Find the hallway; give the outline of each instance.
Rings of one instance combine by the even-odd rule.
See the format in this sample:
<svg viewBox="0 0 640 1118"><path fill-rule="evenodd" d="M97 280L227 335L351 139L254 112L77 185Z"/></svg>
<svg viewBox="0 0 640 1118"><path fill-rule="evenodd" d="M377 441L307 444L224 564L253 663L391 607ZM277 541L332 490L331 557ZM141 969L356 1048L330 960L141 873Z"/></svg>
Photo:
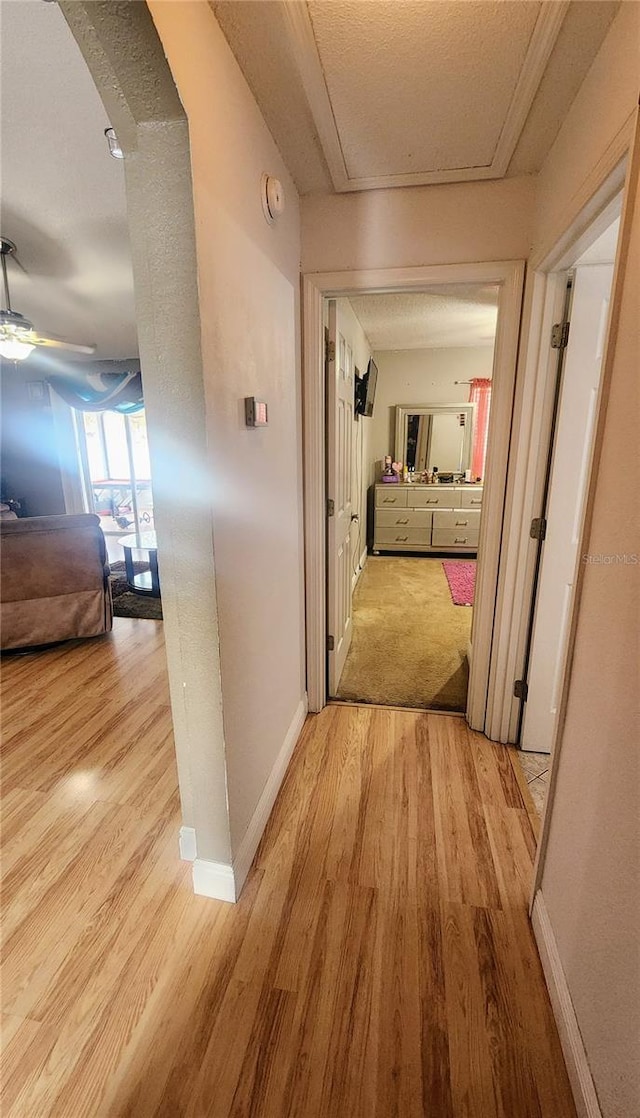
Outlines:
<svg viewBox="0 0 640 1118"><path fill-rule="evenodd" d="M160 624L116 618L113 636L5 660L4 664L5 1040L3 1114L8 1118L57 1115L77 1118L262 1116L266 1118L423 1118L574 1118L573 1103L526 910L534 849L533 835L508 751L467 730L462 718L332 705L308 720L241 899L235 907L191 895L190 866L177 857L179 811Z"/></svg>

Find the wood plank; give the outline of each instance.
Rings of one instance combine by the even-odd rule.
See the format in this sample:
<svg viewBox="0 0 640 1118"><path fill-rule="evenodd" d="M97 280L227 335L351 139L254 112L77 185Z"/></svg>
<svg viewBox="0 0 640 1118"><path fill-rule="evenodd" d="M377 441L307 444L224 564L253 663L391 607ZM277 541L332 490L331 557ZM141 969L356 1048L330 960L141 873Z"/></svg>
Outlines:
<svg viewBox="0 0 640 1118"><path fill-rule="evenodd" d="M463 904L500 906L499 889L484 815L481 794L471 753L467 729L464 723L439 721L432 727L432 755L436 838L442 899Z"/></svg>
<svg viewBox="0 0 640 1118"><path fill-rule="evenodd" d="M467 730L464 720L440 714L336 705L307 720L241 898L235 907L192 895L189 866L178 858L179 809L161 625L118 618L112 636L3 660L5 743L9 781L5 787L6 927L3 1111L9 1118L189 1116L403 1118L576 1118L526 907L534 852L533 833L508 751Z"/></svg>
<svg viewBox="0 0 640 1118"><path fill-rule="evenodd" d="M524 806L528 816L534 838L536 845L539 839L541 827L540 816L534 802L523 770L518 760L518 751L513 747L508 747L509 758L515 778L517 782Z"/></svg>

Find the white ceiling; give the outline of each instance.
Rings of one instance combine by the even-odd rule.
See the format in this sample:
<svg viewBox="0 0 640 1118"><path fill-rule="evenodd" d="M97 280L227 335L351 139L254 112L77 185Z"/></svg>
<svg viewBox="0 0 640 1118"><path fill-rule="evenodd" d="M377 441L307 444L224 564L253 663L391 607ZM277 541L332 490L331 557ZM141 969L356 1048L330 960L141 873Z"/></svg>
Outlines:
<svg viewBox="0 0 640 1118"><path fill-rule="evenodd" d="M97 358L130 358L138 353L122 162L110 157L103 131L110 124L89 72L57 4L35 0L1 0L2 188L1 233L16 243L24 272L10 259L8 267L13 308L30 319L39 332L57 334L77 343L97 343Z"/></svg>
<svg viewBox="0 0 640 1118"><path fill-rule="evenodd" d="M424 293L398 294L378 294L350 297L350 303L374 351L434 348L469 347L493 345L497 318L499 290L496 286L473 286L458 285L432 289Z"/></svg>
<svg viewBox="0 0 640 1118"><path fill-rule="evenodd" d="M278 0L212 0L214 10L302 193L334 189L338 191L501 177L507 174L535 173L540 167L619 6L617 0L526 0L350 0L283 3Z"/></svg>
<svg viewBox="0 0 640 1118"><path fill-rule="evenodd" d="M445 167L476 161L478 175L494 144L517 78L516 70L529 49L535 13L545 10L537 2L440 0L358 2L284 3L279 0L227 0L212 4L301 191L334 190L325 153L330 140L320 134L303 80L310 81L290 17L296 13L311 37L312 54L322 52L321 86L330 92L349 176L371 175L377 183L392 175L431 174L434 162ZM25 273L9 261L12 303L40 332L57 334L79 343L97 343L97 358L124 359L138 355L122 163L109 157L103 133L109 121L78 49L57 4L33 0L0 0L1 42L2 234L16 242ZM617 0L573 0L566 14L507 173L537 171L618 7ZM422 325L413 327L418 346Z"/></svg>
<svg viewBox="0 0 640 1118"><path fill-rule="evenodd" d="M338 141L337 174L346 181L338 184L331 161L330 165L337 189L355 188L359 185L386 185L389 177L426 181L434 175L442 182L458 176L477 178L492 168L495 153L514 98L536 25L548 14L563 13L563 5L544 5L534 2L512 4L482 0L471 3L443 0L438 3L408 2L399 6L396 0L383 0L365 5L357 0L344 0L339 4L316 0L307 5L315 46L315 54L323 74ZM302 64L311 67L313 55L311 46ZM551 35L561 26L556 15ZM316 124L323 109L318 101Z"/></svg>

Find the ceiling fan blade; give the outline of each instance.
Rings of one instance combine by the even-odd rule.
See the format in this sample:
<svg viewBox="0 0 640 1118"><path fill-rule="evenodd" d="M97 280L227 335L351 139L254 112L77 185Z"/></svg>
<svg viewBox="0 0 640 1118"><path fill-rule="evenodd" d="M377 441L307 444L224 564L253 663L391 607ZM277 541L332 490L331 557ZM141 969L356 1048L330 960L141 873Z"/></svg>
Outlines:
<svg viewBox="0 0 640 1118"><path fill-rule="evenodd" d="M46 337L34 334L33 339L34 344L40 347L64 349L65 350L90 355L96 352L96 345L82 345L69 342L63 340Z"/></svg>
<svg viewBox="0 0 640 1118"><path fill-rule="evenodd" d="M15 252L11 255L11 258L15 264L22 273L27 276L29 275L28 271Z"/></svg>

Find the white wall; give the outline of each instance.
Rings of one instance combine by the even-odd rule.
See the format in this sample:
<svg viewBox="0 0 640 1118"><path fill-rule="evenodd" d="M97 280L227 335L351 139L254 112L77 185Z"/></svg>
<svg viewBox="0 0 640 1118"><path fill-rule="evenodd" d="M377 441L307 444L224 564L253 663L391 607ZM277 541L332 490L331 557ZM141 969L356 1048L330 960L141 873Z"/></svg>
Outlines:
<svg viewBox="0 0 640 1118"><path fill-rule="evenodd" d="M491 377L493 366L493 346L476 347L456 347L440 349L418 349L375 352L374 357L379 370L373 420L370 468L373 472L386 454L395 454L395 406L409 404L448 404L466 403L469 399L469 384L455 385L455 381L468 381L475 377Z"/></svg>
<svg viewBox="0 0 640 1118"><path fill-rule="evenodd" d="M209 5L200 2L166 3L152 1L149 5L189 120L194 195L207 427L213 478L213 523L220 638L223 710L231 848L235 857L291 726L300 720L304 695L304 645L301 459L301 412L299 366L299 211L296 190ZM260 178L265 171L282 179L286 196L286 211L275 227L267 226L260 204ZM250 431L245 427L243 400L249 394L268 401L269 427Z"/></svg>
<svg viewBox="0 0 640 1118"><path fill-rule="evenodd" d="M640 4L635 0L624 1L572 105L538 176L537 199L533 225L533 250L536 255L556 242L575 216L575 199L584 183L637 107L640 63Z"/></svg>
<svg viewBox="0 0 640 1118"><path fill-rule="evenodd" d="M559 744L560 754L541 888L604 1118L627 1118L640 1112L638 1045L640 1038L640 989L637 947L639 908L638 714L637 699L639 587L639 565L587 564L580 604L565 723ZM638 4L624 2L542 169L536 224L537 251L561 233L575 216L577 190L601 158L637 105L640 33ZM634 236L623 302L587 549L593 555L638 554L637 496L638 492L638 292L640 284L640 215L636 204Z"/></svg>
<svg viewBox="0 0 640 1118"><path fill-rule="evenodd" d="M498 181L453 184L328 195L307 196L301 200L302 224L302 266L304 273L383 267L397 267L480 261L525 259L529 253L535 196L535 177L529 176Z"/></svg>
<svg viewBox="0 0 640 1118"><path fill-rule="evenodd" d="M1 456L0 473L8 495L24 502L24 513L30 516L51 515L65 512L61 459L70 449L60 447L48 394L42 401L31 399L28 386L30 381L41 382L46 378L46 369L38 363L37 357L32 355L25 363L18 363L0 360L0 407L2 427L0 445Z"/></svg>

